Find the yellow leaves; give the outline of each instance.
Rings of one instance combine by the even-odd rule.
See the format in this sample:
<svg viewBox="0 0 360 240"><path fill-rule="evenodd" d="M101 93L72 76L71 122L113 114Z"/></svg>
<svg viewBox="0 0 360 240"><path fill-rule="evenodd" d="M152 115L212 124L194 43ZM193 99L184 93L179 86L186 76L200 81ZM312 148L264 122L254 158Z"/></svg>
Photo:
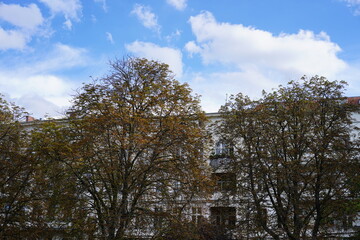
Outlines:
<svg viewBox="0 0 360 240"><path fill-rule="evenodd" d="M252 196L252 207L267 206L275 217L267 216L269 222L283 218L282 227L274 227L269 224L263 229L267 231L272 230L281 232L285 234L303 231L309 231L308 227L313 227L314 233L320 228L328 227L319 221L315 227L302 224L306 218L317 218L320 214L324 219L329 216L325 209L332 209L334 200L344 199L348 198L349 187L348 183L354 176L353 168L357 168L358 160L354 156L359 153L348 151L359 139L352 140L349 134L352 130L351 121L352 110L342 101L343 97L344 82L330 81L323 77L316 76L310 79L304 78L299 81L291 81L287 86L282 86L270 93L263 92L263 98L257 101L252 101L247 97L240 95L233 99L222 108L225 120L220 124L219 133L226 138L232 140L237 146L235 166L240 169L239 176L244 185L244 190L247 196ZM296 217L300 220L296 226L288 219ZM315 215L313 209L319 209ZM301 213L294 210L301 209Z"/></svg>
<svg viewBox="0 0 360 240"><path fill-rule="evenodd" d="M86 162L85 162L84 158L80 157L81 158L74 159L72 160L71 165L75 168L80 168L85 166Z"/></svg>
<svg viewBox="0 0 360 240"><path fill-rule="evenodd" d="M167 65L145 59L129 58L112 62L109 75L84 86L74 98L74 104L70 110L71 116L68 121L63 123L55 121L47 123L33 133L33 145L40 157L52 164L63 167L65 173L77 182L75 188L81 192L81 201L85 204L91 215L104 221L97 221L97 228L110 231L104 222L110 223L118 230L120 225L126 228L131 221L118 222L129 216L135 216L136 209L145 205L138 199L148 199L150 195L159 197L156 201L172 199L171 184L176 180L184 183L181 193L186 199L201 194L208 184L205 161L201 152L207 137L202 122L206 121L205 115L200 109L198 98L191 95L189 86L175 81ZM159 193L153 193L154 186L162 186ZM181 155L175 151L182 149Z"/></svg>

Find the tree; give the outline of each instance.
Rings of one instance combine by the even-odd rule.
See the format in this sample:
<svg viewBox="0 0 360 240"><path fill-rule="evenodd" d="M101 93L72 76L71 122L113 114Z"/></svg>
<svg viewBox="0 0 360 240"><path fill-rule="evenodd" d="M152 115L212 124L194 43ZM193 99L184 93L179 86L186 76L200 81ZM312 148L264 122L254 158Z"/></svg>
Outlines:
<svg viewBox="0 0 360 240"><path fill-rule="evenodd" d="M201 223L195 224L193 222L181 221L174 221L165 229L160 236L155 239L162 240L172 240L176 239L187 240L230 240L234 239L230 232L225 228L220 227L215 225L208 222L204 219Z"/></svg>
<svg viewBox="0 0 360 240"><path fill-rule="evenodd" d="M38 195L38 199L41 204L37 204L38 215L42 216L44 225L40 234L40 238L49 237L53 237L82 239L87 236L92 236L95 230L94 218L88 216L89 212L86 200L81 197L84 192L73 172L68 169L66 158L66 154L70 149L69 142L71 139L68 130L68 119L57 120L51 119L37 124L38 126L31 125L34 129L31 131L29 143L33 158L37 159L38 165L36 173L36 181L32 184L41 190Z"/></svg>
<svg viewBox="0 0 360 240"><path fill-rule="evenodd" d="M18 107L9 103L1 97L0 100L0 237L5 238L12 230L14 234L18 234L19 230L18 226L22 224L25 220L24 218L23 207L28 198L26 191L26 188L31 170L27 169L23 156L19 152L22 146L21 130L18 121L22 116L23 111Z"/></svg>
<svg viewBox="0 0 360 240"><path fill-rule="evenodd" d="M38 198L39 189L33 184L37 165L35 160L28 151L28 133L24 131L20 122L25 116L26 112L21 108L13 104L8 102L0 95L0 239L18 239L27 236L36 236L39 226L41 222L36 213L32 208Z"/></svg>
<svg viewBox="0 0 360 240"><path fill-rule="evenodd" d="M263 92L262 98L256 101L240 94L234 96L220 109L224 120L220 123L219 134L235 148L234 153L235 160L231 166L237 172L238 182L238 193L243 202L247 202L244 216L249 216L243 222L254 226L253 233L259 229L274 239L302 239L306 238L317 239L330 232L337 215L337 210L348 202L352 196L349 185L355 177L359 176L359 165L358 130L353 127L353 113L358 110L357 106L347 103L343 93L345 82L329 81L323 77L316 76L309 79L304 77L299 81L290 81L287 86L282 86L270 93Z"/></svg>
<svg viewBox="0 0 360 240"><path fill-rule="evenodd" d="M174 209L186 205L195 197L203 196L208 180L203 152L207 139L207 135L204 129L205 116L199 106L198 98L192 96L190 88L185 84L181 84L174 79L166 64L137 58L128 58L111 62L111 70L109 75L84 86L75 97L71 108L69 121L63 125L40 131L46 142L39 151L63 166L75 179L81 193L78 198L83 202L82 206L87 213L87 217L96 223L94 236L104 239L122 239L130 236L138 229L143 234L148 230L142 225L150 220L156 229L167 224L161 222L163 217Z"/></svg>

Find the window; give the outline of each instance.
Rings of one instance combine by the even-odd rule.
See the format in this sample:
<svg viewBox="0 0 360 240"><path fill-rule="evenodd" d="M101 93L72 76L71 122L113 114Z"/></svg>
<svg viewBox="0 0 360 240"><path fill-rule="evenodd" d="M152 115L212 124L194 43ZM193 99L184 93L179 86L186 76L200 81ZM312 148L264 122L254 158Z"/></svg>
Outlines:
<svg viewBox="0 0 360 240"><path fill-rule="evenodd" d="M216 190L219 191L235 191L236 189L236 177L235 173L215 173L214 172L213 177L216 182Z"/></svg>
<svg viewBox="0 0 360 240"><path fill-rule="evenodd" d="M202 223L201 222L203 218L202 212L202 208L200 207L192 207L192 211L191 215L192 221L193 222L196 224Z"/></svg>
<svg viewBox="0 0 360 240"><path fill-rule="evenodd" d="M235 207L211 207L210 210L212 223L218 226L234 227L236 223L236 211Z"/></svg>
<svg viewBox="0 0 360 240"><path fill-rule="evenodd" d="M268 220L268 216L267 209L265 208L261 208L257 211L256 216L256 225L260 227L264 224L266 224ZM278 225L282 225L281 224L279 220L278 218Z"/></svg>
<svg viewBox="0 0 360 240"><path fill-rule="evenodd" d="M137 214L134 220L134 225L135 229L144 229L152 225L151 224L152 219L144 212L141 212Z"/></svg>
<svg viewBox="0 0 360 240"><path fill-rule="evenodd" d="M222 166L229 166L229 165L231 162L232 161L228 158L224 158L221 156L217 155L213 155L211 156L210 157L210 166L212 166L214 168L218 168Z"/></svg>
<svg viewBox="0 0 360 240"><path fill-rule="evenodd" d="M354 220L353 216L349 215L344 215L342 219L342 226L344 229L348 229L353 227Z"/></svg>
<svg viewBox="0 0 360 240"><path fill-rule="evenodd" d="M155 207L154 212L154 228L157 229L161 228L163 224L163 208L161 207Z"/></svg>
<svg viewBox="0 0 360 240"><path fill-rule="evenodd" d="M176 146L176 147L172 152L174 158L177 159L181 159L183 156L185 152L184 151L182 147L178 146Z"/></svg>
<svg viewBox="0 0 360 240"><path fill-rule="evenodd" d="M164 188L163 184L158 182L156 183L155 184L155 192L159 194L163 192L164 192L165 189Z"/></svg>
<svg viewBox="0 0 360 240"><path fill-rule="evenodd" d="M173 188L174 192L177 192L181 190L181 182L176 180L175 182L174 180Z"/></svg>
<svg viewBox="0 0 360 240"><path fill-rule="evenodd" d="M216 144L215 149L215 155L222 155L226 156L230 154L230 149L226 143L222 141L218 141Z"/></svg>
<svg viewBox="0 0 360 240"><path fill-rule="evenodd" d="M222 141L218 141L216 144L212 154L209 156L210 160L210 165L215 168L220 166L229 164L234 152L234 151L233 147L230 147L226 142Z"/></svg>
<svg viewBox="0 0 360 240"><path fill-rule="evenodd" d="M181 217L182 213L182 208L180 207L174 207L172 210L172 215L176 217Z"/></svg>

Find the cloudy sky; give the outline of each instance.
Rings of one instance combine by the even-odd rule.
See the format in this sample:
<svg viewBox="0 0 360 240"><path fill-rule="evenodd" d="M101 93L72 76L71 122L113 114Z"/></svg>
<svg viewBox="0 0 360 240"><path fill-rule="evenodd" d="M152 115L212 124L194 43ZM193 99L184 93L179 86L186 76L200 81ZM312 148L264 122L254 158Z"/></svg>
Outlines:
<svg viewBox="0 0 360 240"><path fill-rule="evenodd" d="M348 82L347 95L352 96L360 95L360 0L196 0L17 0L0 1L0 92L8 99L24 107L33 115L39 118L45 115L58 116L70 105L69 101L82 84L107 74L109 60L129 55L149 58L167 63L179 81L188 83L195 93L201 95L203 109L208 112L216 112L225 101L227 95L241 92L252 97L258 97L263 89L269 90L289 81L298 79L302 76L322 75L331 80L344 80Z"/></svg>

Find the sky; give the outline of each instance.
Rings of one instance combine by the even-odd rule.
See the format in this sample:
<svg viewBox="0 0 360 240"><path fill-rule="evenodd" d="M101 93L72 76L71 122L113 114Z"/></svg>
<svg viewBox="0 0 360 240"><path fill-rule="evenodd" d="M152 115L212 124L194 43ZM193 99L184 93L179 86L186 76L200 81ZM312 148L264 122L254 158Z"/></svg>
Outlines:
<svg viewBox="0 0 360 240"><path fill-rule="evenodd" d="M360 0L158 0L8 0L0 1L0 93L8 100L24 107L32 115L38 118L49 117L60 117L71 104L71 100L84 83L90 83L94 79L104 77L109 70L109 62L127 56L142 57L166 63L181 83L188 83L194 93L200 95L202 108L207 112L216 112L231 94L243 93L253 98L260 98L262 90L269 91L292 80L297 80L304 76L310 77L316 75L324 76L331 80L346 80L348 84L345 94L349 96L360 96Z"/></svg>

